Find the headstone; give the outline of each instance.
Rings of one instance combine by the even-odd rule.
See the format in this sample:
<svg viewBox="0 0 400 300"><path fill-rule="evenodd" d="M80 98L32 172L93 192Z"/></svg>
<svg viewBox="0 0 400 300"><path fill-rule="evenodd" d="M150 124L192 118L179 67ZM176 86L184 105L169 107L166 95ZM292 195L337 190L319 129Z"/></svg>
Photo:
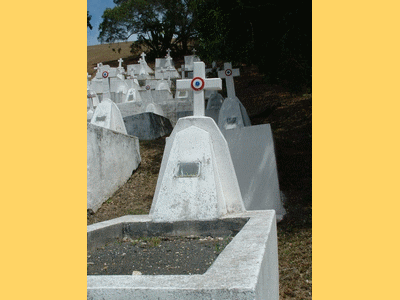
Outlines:
<svg viewBox="0 0 400 300"><path fill-rule="evenodd" d="M125 126L123 121L122 116L117 106L114 102L109 99L103 99L103 101L99 104L94 112L93 116L91 120L91 124L92 124L112 130L125 134L127 134Z"/></svg>
<svg viewBox="0 0 400 300"><path fill-rule="evenodd" d="M123 101L123 103L126 102L135 101L133 102L138 102L142 101L141 97L137 89L131 88L127 91L125 101Z"/></svg>
<svg viewBox="0 0 400 300"><path fill-rule="evenodd" d="M153 140L163 136L168 135L172 132L172 125L168 119L158 114L155 114L151 112L143 113L128 116L123 118L125 125L128 134L139 138L139 140Z"/></svg>
<svg viewBox="0 0 400 300"><path fill-rule="evenodd" d="M194 65L193 79L177 80L176 83L176 90L189 90L193 91L193 100L194 98L193 110L194 116L205 116L204 90L222 90L222 84L221 79L217 78L205 78L205 66L204 62L195 62Z"/></svg>
<svg viewBox="0 0 400 300"><path fill-rule="evenodd" d="M276 161L273 138L271 128L268 124L245 127L225 131L224 136L228 144L242 196L246 210L262 210L275 209L278 222L282 219L286 212L281 201Z"/></svg>
<svg viewBox="0 0 400 300"><path fill-rule="evenodd" d="M207 103L207 106L205 111L205 115L212 118L218 125L218 119L220 110L223 103L223 96L219 93L215 91L211 94L211 95Z"/></svg>
<svg viewBox="0 0 400 300"><path fill-rule="evenodd" d="M229 213L241 212L245 210L228 147L224 138L213 120L207 117L188 117L179 119L173 131L167 141L157 183L156 189L150 212L151 216L154 222L192 220L209 220L218 218Z"/></svg>
<svg viewBox="0 0 400 300"><path fill-rule="evenodd" d="M220 78L224 78L226 83L227 90L227 94L228 98L232 98L236 97L234 83L233 77L240 76L240 72L239 69L232 69L232 67L231 63L224 63L224 70L218 71L218 77Z"/></svg>
<svg viewBox="0 0 400 300"><path fill-rule="evenodd" d="M246 110L242 103L241 103L237 97L232 98L226 98L221 106L220 111L218 117L218 125L222 132L226 130L244 127L245 126L251 126L250 118L249 118Z"/></svg>
<svg viewBox="0 0 400 300"><path fill-rule="evenodd" d="M167 51L168 53L165 58L156 58L155 63L155 78L158 79L165 79L169 78L173 79L180 78L180 76L176 69L175 69L173 61L171 56L170 55L170 50L168 49Z"/></svg>

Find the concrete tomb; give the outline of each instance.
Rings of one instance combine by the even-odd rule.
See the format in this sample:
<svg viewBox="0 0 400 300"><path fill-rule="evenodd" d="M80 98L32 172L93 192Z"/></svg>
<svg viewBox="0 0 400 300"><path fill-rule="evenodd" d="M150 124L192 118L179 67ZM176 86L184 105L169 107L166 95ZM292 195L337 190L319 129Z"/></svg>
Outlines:
<svg viewBox="0 0 400 300"><path fill-rule="evenodd" d="M228 144L242 196L246 210L263 210L274 209L276 212L277 221L281 221L286 212L281 201L275 153L272 131L269 124L263 125L251 126L233 129L224 131L224 136Z"/></svg>
<svg viewBox="0 0 400 300"><path fill-rule="evenodd" d="M117 299L153 299L174 300L178 299L197 300L213 299L224 300L279 300L279 280L277 234L275 214L274 210L246 212L226 215L216 220L208 221L188 221L155 223L149 215L141 215L127 216L87 226L88 251L115 241L116 238L129 237L135 239L142 237L167 236L216 236L222 232L229 231L238 226L243 226L232 240L205 273L194 275L133 275L98 275L87 275L87 299L91 300L102 299L106 300Z"/></svg>
<svg viewBox="0 0 400 300"><path fill-rule="evenodd" d="M236 128L240 128L246 126L251 126L250 118L248 116L246 109L237 97L232 98L226 98L223 103L220 109L218 117L218 125L222 132L223 131Z"/></svg>
<svg viewBox="0 0 400 300"><path fill-rule="evenodd" d="M105 201L121 186L128 180L141 161L138 138L107 129L90 123L87 126L87 208L96 212L101 205Z"/></svg>
<svg viewBox="0 0 400 300"><path fill-rule="evenodd" d="M117 106L114 102L109 99L104 99L97 107L94 112L93 116L91 120L91 124L92 124L112 130L125 134L127 134L125 126L123 121L122 116Z"/></svg>
<svg viewBox="0 0 400 300"><path fill-rule="evenodd" d="M147 113L142 113L124 117L125 126L129 135L135 136L139 138L139 140L153 140L163 136L169 135L172 131L172 126L170 120L158 114L150 112L145 112Z"/></svg>
<svg viewBox="0 0 400 300"><path fill-rule="evenodd" d="M154 71L148 66L146 61L145 58L146 54L142 51L141 58L139 58L138 64L133 64L127 65L127 74L132 77L136 77L140 75L140 79L150 79L152 78L151 74L154 74Z"/></svg>
<svg viewBox="0 0 400 300"><path fill-rule="evenodd" d="M174 65L172 58L170 55L170 48L166 51L168 52L165 58L156 58L155 63L155 78L158 79L168 79L166 78L174 79L179 78L181 77L175 68Z"/></svg>
<svg viewBox="0 0 400 300"><path fill-rule="evenodd" d="M212 118L200 117L187 117L179 119L166 144L155 193L150 212L150 216L157 222L185 220L208 220L218 218L228 213L241 212L245 210L228 147L224 138Z"/></svg>

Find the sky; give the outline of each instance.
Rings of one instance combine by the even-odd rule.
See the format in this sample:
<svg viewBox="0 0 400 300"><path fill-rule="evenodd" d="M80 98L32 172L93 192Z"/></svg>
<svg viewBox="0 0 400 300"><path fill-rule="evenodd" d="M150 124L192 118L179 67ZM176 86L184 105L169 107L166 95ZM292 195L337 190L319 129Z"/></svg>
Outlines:
<svg viewBox="0 0 400 300"><path fill-rule="evenodd" d="M112 0L87 0L87 9L92 17L90 22L93 28L91 31L88 27L87 30L87 44L88 46L100 44L100 42L98 42L97 38L99 34L98 28L102 20L101 16L102 16L105 9L107 8L111 8L115 7L115 5ZM135 36L132 36L129 40L129 41L133 41Z"/></svg>

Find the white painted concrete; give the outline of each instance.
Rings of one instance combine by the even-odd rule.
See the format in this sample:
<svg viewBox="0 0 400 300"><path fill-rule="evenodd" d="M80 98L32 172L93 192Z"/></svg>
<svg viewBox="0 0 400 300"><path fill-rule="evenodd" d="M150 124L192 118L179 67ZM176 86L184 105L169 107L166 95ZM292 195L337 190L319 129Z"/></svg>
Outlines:
<svg viewBox="0 0 400 300"><path fill-rule="evenodd" d="M235 218L251 218L217 258L209 269L203 275L143 275L135 276L129 275L97 276L93 275L87 276L87 299L94 300L127 299L153 299L174 300L178 299L199 300L209 299L228 300L279 300L279 280L276 221L274 211L252 211L227 216L222 219L228 220ZM125 216L120 218L88 226L87 232L88 248L92 248L96 244L104 243L116 237L123 237L123 226L145 226L151 224L148 216ZM191 225L188 221L185 227L190 234ZM175 229L175 223L165 223L165 225Z"/></svg>
<svg viewBox="0 0 400 300"><path fill-rule="evenodd" d="M137 137L127 135L88 123L87 126L87 208L96 211L101 205L105 201L121 186L129 179L133 172L138 166L141 160L139 146L139 141Z"/></svg>
<svg viewBox="0 0 400 300"><path fill-rule="evenodd" d="M224 70L218 71L218 77L220 78L224 78L226 83L227 93L228 98L234 98L236 97L233 77L241 76L240 75L240 70L238 69L233 69L231 63L224 63Z"/></svg>
<svg viewBox="0 0 400 300"><path fill-rule="evenodd" d="M221 79L217 78L205 78L205 66L204 62L195 62L193 74L194 78L190 80L176 80L176 90L193 90L194 108L194 116L205 116L204 90L222 90L222 83Z"/></svg>
<svg viewBox="0 0 400 300"><path fill-rule="evenodd" d="M214 121L207 117L188 117L179 119L173 131L167 141L160 170L155 193L150 213L154 221L199 220L214 219L228 213L241 212L245 210L234 168L227 143ZM185 175L186 170L190 175Z"/></svg>
<svg viewBox="0 0 400 300"><path fill-rule="evenodd" d="M250 118L248 116L247 112L245 108L237 97L233 98L226 98L221 106L218 118L218 125L221 131L232 129L239 128L246 126L251 126Z"/></svg>
<svg viewBox="0 0 400 300"><path fill-rule="evenodd" d="M91 122L92 124L112 130L125 134L127 134L126 130L121 113L120 113L119 109L115 103L109 99L103 99L103 101L99 104L94 112Z"/></svg>
<svg viewBox="0 0 400 300"><path fill-rule="evenodd" d="M279 222L286 213L281 200L276 161L272 131L269 124L244 127L225 131L224 135L227 141L237 177L246 210L265 210L272 209L276 211L277 219Z"/></svg>

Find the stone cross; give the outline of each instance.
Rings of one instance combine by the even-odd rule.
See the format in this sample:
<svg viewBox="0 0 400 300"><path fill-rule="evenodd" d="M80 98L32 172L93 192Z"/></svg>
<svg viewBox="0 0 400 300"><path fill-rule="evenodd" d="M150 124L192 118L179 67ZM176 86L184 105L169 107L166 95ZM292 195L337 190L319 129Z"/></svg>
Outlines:
<svg viewBox="0 0 400 300"><path fill-rule="evenodd" d="M167 57L170 57L171 50L168 48L167 51Z"/></svg>
<svg viewBox="0 0 400 300"><path fill-rule="evenodd" d="M240 76L240 74L239 69L232 69L232 67L231 63L224 63L224 70L218 71L218 77L221 78L225 78L227 90L227 94L228 98L233 98L236 96L235 93L234 82L233 77Z"/></svg>
<svg viewBox="0 0 400 300"><path fill-rule="evenodd" d="M100 70L103 65L101 61L100 63L97 63L97 67L93 68L96 70Z"/></svg>
<svg viewBox="0 0 400 300"><path fill-rule="evenodd" d="M119 63L119 64L118 68L122 68L122 63L123 61L121 57L118 61Z"/></svg>
<svg viewBox="0 0 400 300"><path fill-rule="evenodd" d="M145 56L147 55L143 52L142 51L141 57L144 62L145 60Z"/></svg>
<svg viewBox="0 0 400 300"><path fill-rule="evenodd" d="M193 48L192 52L194 56L195 54L197 50L196 50L197 49Z"/></svg>
<svg viewBox="0 0 400 300"><path fill-rule="evenodd" d="M205 66L204 62L194 62L193 79L177 80L176 83L176 90L193 90L194 105L193 112L193 116L205 116L204 90L222 90L222 80L219 78L205 78Z"/></svg>

